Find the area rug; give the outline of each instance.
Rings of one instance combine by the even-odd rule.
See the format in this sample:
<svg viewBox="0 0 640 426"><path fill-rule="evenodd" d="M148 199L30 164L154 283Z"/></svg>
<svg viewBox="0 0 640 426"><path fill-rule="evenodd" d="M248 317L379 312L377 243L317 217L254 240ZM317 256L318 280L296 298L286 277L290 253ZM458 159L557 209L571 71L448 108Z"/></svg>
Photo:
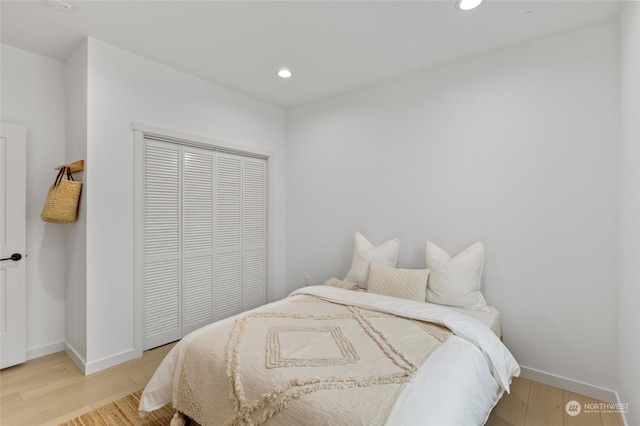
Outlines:
<svg viewBox="0 0 640 426"><path fill-rule="evenodd" d="M125 397L96 409L60 425L61 426L157 426L164 426L169 425L175 411L168 405L160 409L155 411L144 418L140 418L138 414L139 399L142 391L138 391Z"/></svg>

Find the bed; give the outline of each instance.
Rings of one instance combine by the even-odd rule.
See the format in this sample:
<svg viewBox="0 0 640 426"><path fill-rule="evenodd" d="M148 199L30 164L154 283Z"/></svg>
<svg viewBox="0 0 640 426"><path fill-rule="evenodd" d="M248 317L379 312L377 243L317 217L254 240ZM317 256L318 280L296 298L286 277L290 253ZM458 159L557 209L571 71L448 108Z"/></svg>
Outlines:
<svg viewBox="0 0 640 426"><path fill-rule="evenodd" d="M496 310L472 314L438 305L326 286L311 286L297 290L284 299L207 326L186 336L170 351L141 395L140 412L142 416L171 402L177 411L176 422L182 415L194 420L201 425L375 425L483 425L492 409L520 371L518 364L499 338L499 317Z"/></svg>

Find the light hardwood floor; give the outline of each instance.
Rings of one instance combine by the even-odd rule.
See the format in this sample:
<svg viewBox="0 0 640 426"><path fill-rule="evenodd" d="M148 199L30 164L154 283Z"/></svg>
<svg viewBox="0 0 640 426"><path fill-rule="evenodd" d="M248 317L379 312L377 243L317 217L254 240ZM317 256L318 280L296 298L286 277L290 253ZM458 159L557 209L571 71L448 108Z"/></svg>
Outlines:
<svg viewBox="0 0 640 426"><path fill-rule="evenodd" d="M618 413L604 413L600 412L590 413L582 412L575 416L568 415L564 408L569 401L577 401L583 408L584 404L599 403L603 402L588 397L526 379L514 378L511 387L511 393L503 396L490 415L487 426L622 426L622 419Z"/></svg>
<svg viewBox="0 0 640 426"><path fill-rule="evenodd" d="M143 388L147 383L161 361L172 347L172 343L144 353L143 357L91 375L85 376L70 358L63 352L35 359L18 366L8 368L0 371L0 426L18 426L57 425Z"/></svg>
<svg viewBox="0 0 640 426"><path fill-rule="evenodd" d="M161 361L173 345L167 345L144 353L143 357L95 374L85 377L69 357L63 352L32 360L22 365L0 371L1 402L0 407L0 425L5 426L19 426L56 425L143 388ZM599 401L529 380L516 378L512 385L512 393L503 397L491 414L487 426L596 426L621 426L622 422L618 414L583 414L573 417L566 414L564 407L568 401L575 400L583 404Z"/></svg>

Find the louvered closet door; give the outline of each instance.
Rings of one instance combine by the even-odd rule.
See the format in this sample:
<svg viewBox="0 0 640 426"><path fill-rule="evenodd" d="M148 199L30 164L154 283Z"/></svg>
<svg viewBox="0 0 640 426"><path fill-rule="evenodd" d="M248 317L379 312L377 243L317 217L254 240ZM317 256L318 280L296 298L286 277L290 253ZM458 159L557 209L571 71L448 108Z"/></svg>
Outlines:
<svg viewBox="0 0 640 426"><path fill-rule="evenodd" d="M215 179L216 205L216 260L215 307L216 319L222 319L238 313L242 311L242 156L216 152L215 156L216 174Z"/></svg>
<svg viewBox="0 0 640 426"><path fill-rule="evenodd" d="M214 201L213 184L214 180L213 151L188 147L183 147L183 226L182 301L182 336L202 326L214 322L214 303L213 292L214 280L213 257Z"/></svg>
<svg viewBox="0 0 640 426"><path fill-rule="evenodd" d="M224 153L216 153L216 266L215 305L216 319L220 319L266 304L266 160Z"/></svg>
<svg viewBox="0 0 640 426"><path fill-rule="evenodd" d="M181 211L181 181L180 177L181 147L174 144L147 140L145 144L144 155L144 282L143 290L144 294L143 318L144 324L144 349L152 348L181 338L180 318L181 235L180 231Z"/></svg>
<svg viewBox="0 0 640 426"><path fill-rule="evenodd" d="M149 139L145 139L143 176L144 200L143 216L144 228L143 318L144 350L177 340L194 330L212 322L264 304L266 300L266 160L247 157Z"/></svg>
<svg viewBox="0 0 640 426"><path fill-rule="evenodd" d="M246 157L243 160L243 254L243 297L243 310L253 309L266 303L266 160Z"/></svg>

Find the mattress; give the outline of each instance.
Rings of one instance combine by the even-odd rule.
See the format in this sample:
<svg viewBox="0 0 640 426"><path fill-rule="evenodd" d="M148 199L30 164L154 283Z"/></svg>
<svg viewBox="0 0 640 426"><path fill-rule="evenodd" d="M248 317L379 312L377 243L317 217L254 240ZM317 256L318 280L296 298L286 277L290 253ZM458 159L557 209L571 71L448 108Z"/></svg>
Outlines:
<svg viewBox="0 0 640 426"><path fill-rule="evenodd" d="M486 306L489 308L490 312L477 311L460 308L446 306L448 308L469 317L473 318L481 322L492 330L497 337L501 339L500 313L495 307L491 306Z"/></svg>

